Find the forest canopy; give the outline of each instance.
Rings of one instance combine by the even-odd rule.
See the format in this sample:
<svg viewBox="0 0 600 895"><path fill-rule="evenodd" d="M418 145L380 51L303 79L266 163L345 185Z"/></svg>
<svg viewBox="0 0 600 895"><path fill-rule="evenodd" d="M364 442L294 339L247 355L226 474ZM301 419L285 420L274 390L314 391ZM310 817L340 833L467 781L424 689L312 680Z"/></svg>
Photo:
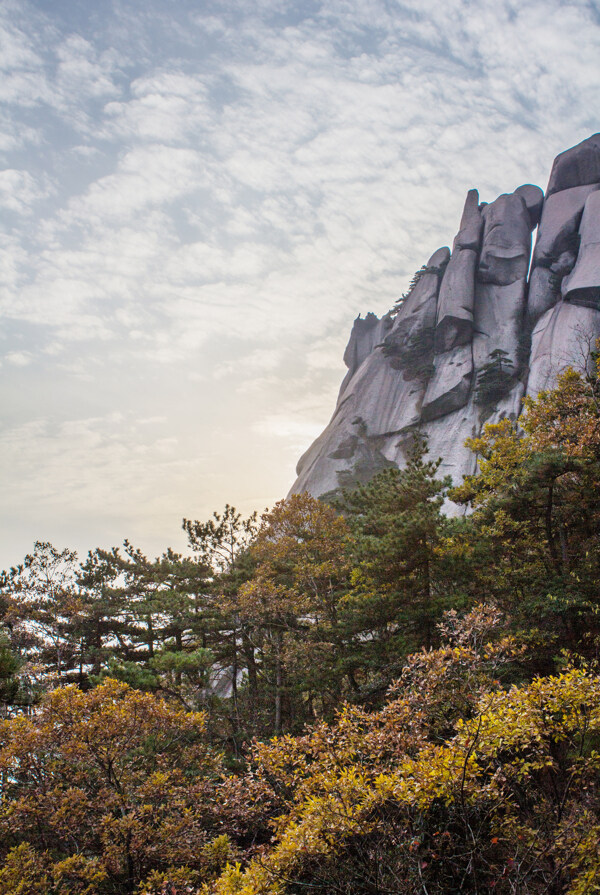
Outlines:
<svg viewBox="0 0 600 895"><path fill-rule="evenodd" d="M5 895L280 895L305 892L363 895L476 895L586 895L600 891L600 680L597 663L600 632L600 390L597 368L587 375L568 369L553 389L527 400L520 420L500 419L468 444L478 460L476 473L453 487L418 436L405 469L389 469L328 505L302 493L245 520L231 504L205 521L183 520L190 551L150 558L129 542L79 558L71 551L39 541L22 563L2 573L0 586L0 891ZM462 511L448 515L448 500Z"/></svg>

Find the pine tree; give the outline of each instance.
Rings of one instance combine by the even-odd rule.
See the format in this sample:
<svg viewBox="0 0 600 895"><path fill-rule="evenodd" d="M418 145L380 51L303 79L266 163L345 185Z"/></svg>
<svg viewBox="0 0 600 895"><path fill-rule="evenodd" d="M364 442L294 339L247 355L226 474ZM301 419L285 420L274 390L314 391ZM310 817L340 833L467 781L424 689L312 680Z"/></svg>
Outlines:
<svg viewBox="0 0 600 895"><path fill-rule="evenodd" d="M447 593L440 577L444 563L438 551L442 534L447 524L441 510L450 479L437 479L441 461L426 460L426 442L416 439L405 469L386 469L373 478L370 483L344 495L340 503L353 535L351 554L355 567L353 589L347 600L355 632L356 665L370 671L383 689L400 668L403 657L412 649L433 644L435 623L447 601Z"/></svg>
<svg viewBox="0 0 600 895"><path fill-rule="evenodd" d="M502 349L496 349L490 353L490 360L482 368L478 374L476 384L475 398L477 404L485 406L493 406L507 394L514 381L514 365L507 352Z"/></svg>

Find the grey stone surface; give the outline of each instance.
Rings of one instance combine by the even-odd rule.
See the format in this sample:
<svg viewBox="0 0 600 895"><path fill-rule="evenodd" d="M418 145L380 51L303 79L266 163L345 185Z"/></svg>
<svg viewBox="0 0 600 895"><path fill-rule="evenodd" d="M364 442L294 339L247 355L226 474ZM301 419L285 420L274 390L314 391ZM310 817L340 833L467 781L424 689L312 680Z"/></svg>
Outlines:
<svg viewBox="0 0 600 895"><path fill-rule="evenodd" d="M531 250L531 232L527 207L522 197L515 194L504 194L483 209L484 228L482 248L478 268L478 279L482 282L504 286L526 278Z"/></svg>
<svg viewBox="0 0 600 895"><path fill-rule="evenodd" d="M555 305L560 298L560 290L556 287L553 272L549 268L538 266L532 270L530 278L527 301L527 325L529 329L533 328L539 319L547 310Z"/></svg>
<svg viewBox="0 0 600 895"><path fill-rule="evenodd" d="M454 241L454 249L470 249L476 251L480 248L483 225L483 220L479 205L479 195L477 189L472 189L468 191L461 220L459 231Z"/></svg>
<svg viewBox="0 0 600 895"><path fill-rule="evenodd" d="M354 322L349 342L344 353L344 362L349 369L342 383L338 397L338 406L341 402L354 375L366 358L370 356L375 347L381 344L393 326L394 320L392 313L384 314L380 320L375 314L370 313L364 318L358 317Z"/></svg>
<svg viewBox="0 0 600 895"><path fill-rule="evenodd" d="M549 196L544 203L539 229L533 256L533 265L550 266L563 251L573 248L585 203L590 193L600 189L600 184L592 184L567 189Z"/></svg>
<svg viewBox="0 0 600 895"><path fill-rule="evenodd" d="M419 375L423 365L430 363L429 359L433 352L437 307L437 298L440 280L437 273L424 273L404 301L388 334L383 341L383 351L396 369L403 370L411 379Z"/></svg>
<svg viewBox="0 0 600 895"><path fill-rule="evenodd" d="M550 271L560 278L562 278L570 273L573 269L577 260L577 253L574 251L565 251L560 254L555 262L550 266Z"/></svg>
<svg viewBox="0 0 600 895"><path fill-rule="evenodd" d="M450 249L446 246L444 246L435 251L429 259L427 263L427 267L432 268L443 268L448 262L450 258Z"/></svg>
<svg viewBox="0 0 600 895"><path fill-rule="evenodd" d="M379 436L392 432L396 432L407 426L414 425L419 419L421 402L426 387L421 378L401 375L384 355L381 349L376 349L354 377L350 393L351 403L345 415L360 416L367 435L372 436Z"/></svg>
<svg viewBox="0 0 600 895"><path fill-rule="evenodd" d="M542 211L544 200L544 194L542 189L538 186L531 184L524 184L517 188L514 192L524 200L528 210L530 224L530 228L534 229L539 223Z"/></svg>
<svg viewBox="0 0 600 895"><path fill-rule="evenodd" d="M552 387L561 371L570 366L580 369L585 368L592 347L596 338L600 336L600 311L589 307L584 307L565 301L560 301L557 305L547 311L541 318L533 331L527 387L527 395L534 397L541 391Z"/></svg>
<svg viewBox="0 0 600 895"><path fill-rule="evenodd" d="M358 317L354 322L349 341L345 351L343 359L351 374L355 372L377 344L381 342L387 332L386 317L380 319L370 311L365 318ZM388 319L391 327L391 319Z"/></svg>
<svg viewBox="0 0 600 895"><path fill-rule="evenodd" d="M473 348L473 360L475 372L477 375L489 361L492 353L499 350L505 352L516 376L520 367L520 351L524 329L524 316L526 300L526 284L524 278L516 281L507 286L501 286L491 283L478 283L476 291Z"/></svg>
<svg viewBox="0 0 600 895"><path fill-rule="evenodd" d="M565 299L575 304L598 309L600 305L600 192L595 192L587 197L579 230L580 240L580 245L575 265L572 271L562 282L562 293Z"/></svg>
<svg viewBox="0 0 600 895"><path fill-rule="evenodd" d="M574 187L600 182L600 132L591 136L575 146L559 154L554 161L546 192L547 197L559 191Z"/></svg>
<svg viewBox="0 0 600 895"><path fill-rule="evenodd" d="M382 467L404 465L416 432L427 436L430 456L443 458L439 475L450 474L455 482L475 471L476 458L465 446L465 439L478 435L484 423L507 417L517 420L525 391L532 396L553 385L560 371L570 364L582 369L600 328L600 139L598 134L556 158L546 200L539 188L528 183L488 204L480 203L477 190L469 190L452 254L446 246L434 253L397 313L356 319L344 358L348 368L331 422L301 459L292 493L306 490L319 496L367 479ZM539 222L538 239L528 285L527 276L531 255L531 230ZM464 511L448 503L444 510L452 515Z"/></svg>
<svg viewBox="0 0 600 895"><path fill-rule="evenodd" d="M293 492L307 490L315 494L321 494L337 488L358 464L363 474L367 471L373 472L389 464L382 450L388 437L419 423L421 405L426 385L419 379L407 379L393 367L380 348L376 348L364 362L341 396L329 425L303 456L297 467L298 478Z"/></svg>
<svg viewBox="0 0 600 895"><path fill-rule="evenodd" d="M473 333L473 315L475 288L475 273L477 262L477 253L470 249L455 248L446 269L441 283L437 307L437 320L434 344L435 354L444 353L456 347L470 343Z"/></svg>
<svg viewBox="0 0 600 895"><path fill-rule="evenodd" d="M454 412L465 406L469 397L473 372L473 360L471 344L448 350L448 352L435 356L434 372L428 384L421 410L421 421L427 422Z"/></svg>

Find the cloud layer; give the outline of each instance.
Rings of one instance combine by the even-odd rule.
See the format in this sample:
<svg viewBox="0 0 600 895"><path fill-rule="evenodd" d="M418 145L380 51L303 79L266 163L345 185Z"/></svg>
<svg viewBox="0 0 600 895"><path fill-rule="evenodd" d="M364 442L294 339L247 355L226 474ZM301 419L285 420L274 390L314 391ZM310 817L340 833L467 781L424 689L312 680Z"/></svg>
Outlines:
<svg viewBox="0 0 600 895"><path fill-rule="evenodd" d="M475 7L466 0L330 0L285 4L270 0L211 3L116 0L95 10L65 2L0 2L0 51L2 256L0 275L2 425L0 448L6 531L0 565L18 561L37 536L84 550L130 538L153 553L178 540L181 516L203 517L229 500L248 510L268 505L287 492L296 459L327 420L343 373L341 357L352 319L360 312L387 310L433 250L453 238L466 190L476 185L486 201L526 180L544 184L554 154L598 130L600 16L593 2L483 0Z"/></svg>

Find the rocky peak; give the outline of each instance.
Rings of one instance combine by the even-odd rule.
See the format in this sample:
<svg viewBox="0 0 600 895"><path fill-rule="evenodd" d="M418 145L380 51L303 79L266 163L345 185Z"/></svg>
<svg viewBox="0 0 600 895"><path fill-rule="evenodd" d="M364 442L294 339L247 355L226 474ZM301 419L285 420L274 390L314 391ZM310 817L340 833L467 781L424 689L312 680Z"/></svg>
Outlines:
<svg viewBox="0 0 600 895"><path fill-rule="evenodd" d="M427 437L431 455L444 458L440 474L450 474L456 483L474 470L474 456L463 446L466 439L479 433L485 422L519 417L524 393L533 395L552 384L567 365L585 366L590 346L600 334L600 134L596 134L555 158L545 196L540 187L527 183L487 204L480 203L477 189L469 190L451 254L447 246L437 250L417 273L409 292L393 311L380 318L371 313L356 319L344 357L348 369L331 422L298 463L298 478L290 493L307 491L317 497L367 479L384 466L402 466L416 430ZM539 227L532 256L532 230Z"/></svg>

